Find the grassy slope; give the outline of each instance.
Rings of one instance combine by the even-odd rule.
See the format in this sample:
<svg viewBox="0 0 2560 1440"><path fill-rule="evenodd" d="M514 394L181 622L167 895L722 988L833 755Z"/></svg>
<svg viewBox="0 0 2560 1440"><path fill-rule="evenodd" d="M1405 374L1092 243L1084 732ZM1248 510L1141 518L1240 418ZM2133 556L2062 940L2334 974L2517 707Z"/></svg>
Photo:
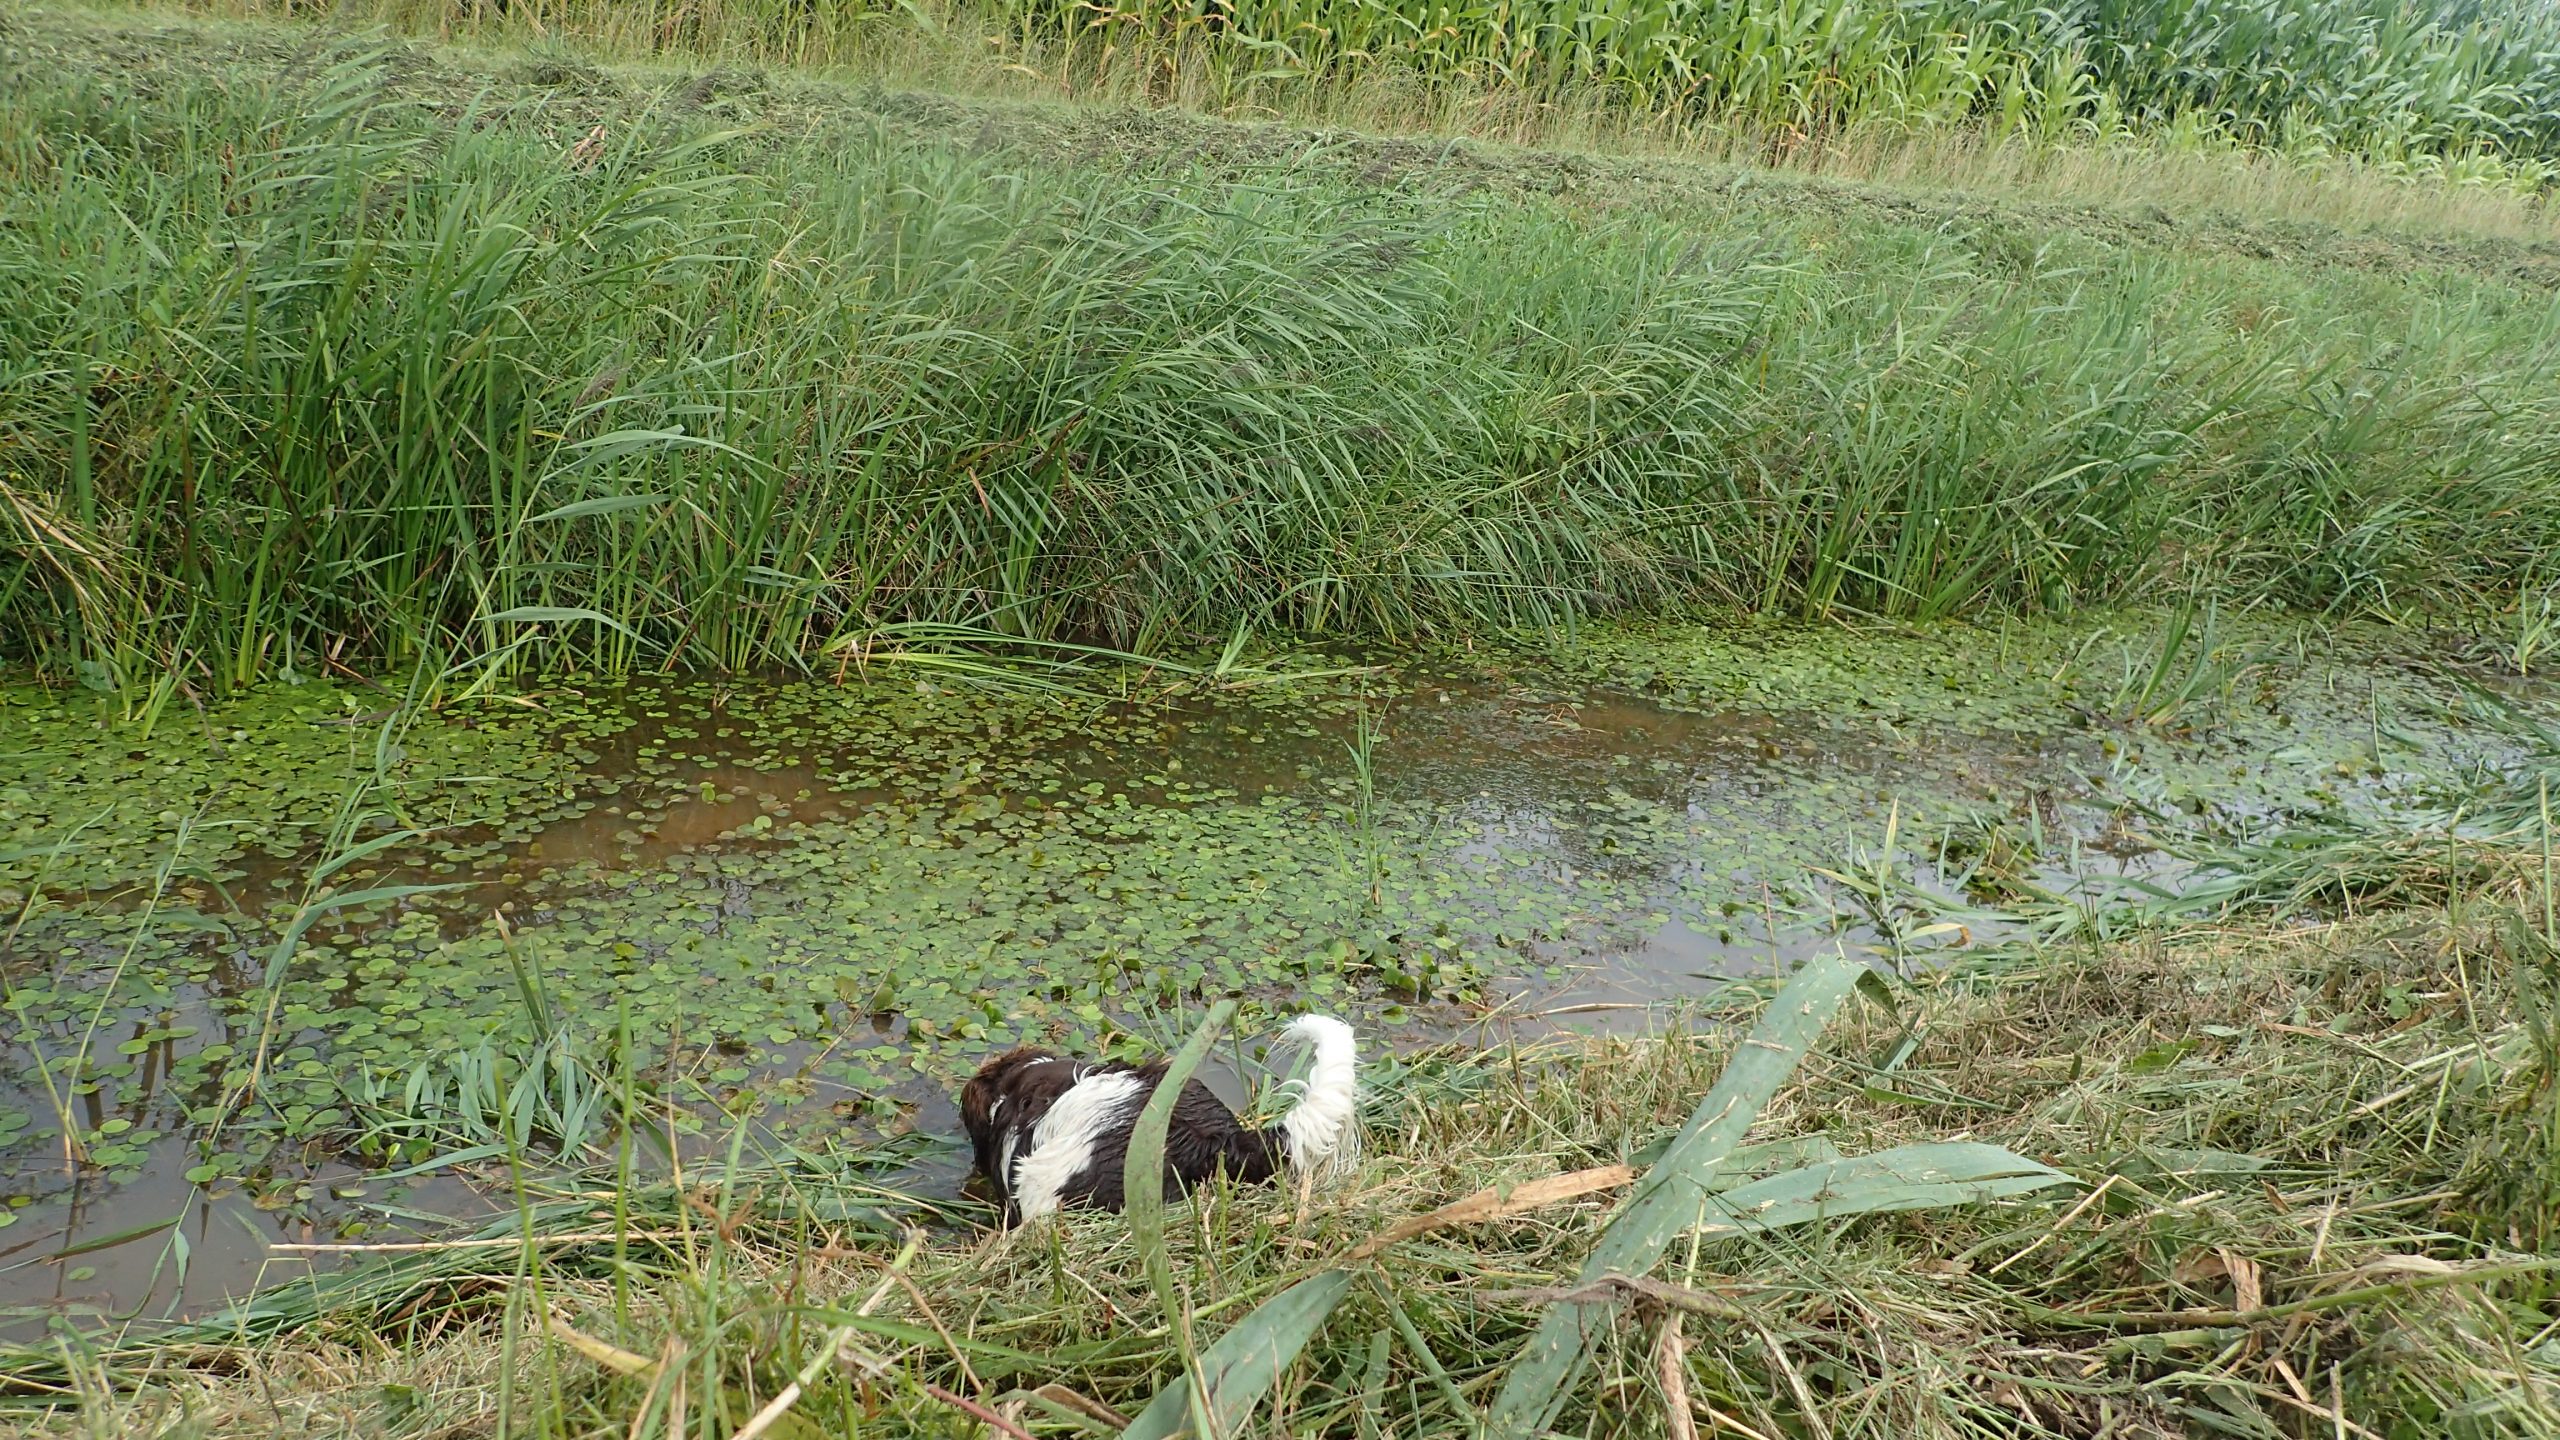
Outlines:
<svg viewBox="0 0 2560 1440"><path fill-rule="evenodd" d="M2198 582L2239 601L2395 613L2534 592L2560 539L2560 321L2544 242L2051 210L1770 180L1695 166L1331 137L1137 114L963 104L743 74L675 75L398 50L385 66L306 89L343 48L322 32L33 14L11 21L9 343L38 360L0 385L1 541L29 562L0 591L27 657L138 689L158 676L241 685L316 649L398 663L421 652L732 665L804 661L829 640L916 618L1149 646L1222 639L1239 625L1367 633L1543 624L1601 609L1869 609L1910 616L2079 605ZM366 107L381 83L429 112Z"/></svg>
<svg viewBox="0 0 2560 1440"><path fill-rule="evenodd" d="M1087 104L1055 101L1056 84L993 70L944 70L895 51L865 65L815 73L737 68L672 54L644 62L599 62L551 45L527 51L418 43L402 56L398 88L422 99L484 94L501 106L538 99L566 141L657 97L681 97L719 119L784 137L886 128L910 140L1002 150L1046 163L1144 171L1171 166L1233 176L1285 168L1376 191L1551 197L1593 214L1626 210L1723 225L1736 216L1807 216L1830 224L2019 230L2159 253L2234 257L2392 274L2443 268L2540 289L2560 288L2560 209L2465 187L2323 172L2284 162L2133 149L1980 151L1949 137L1939 153L1808 157L1553 124L1466 123L1468 115L1406 127L1397 112L1347 110L1344 127L1222 118L1196 110L1142 105L1106 91ZM32 64L155 87L206 77L253 84L286 77L353 30L183 17L147 4L130 10L51 6L26 11L9 43ZM1549 134L1582 143L1561 148L1533 143ZM1529 144L1488 141L1487 134L1515 133ZM914 88L921 72L938 88Z"/></svg>
<svg viewBox="0 0 2560 1440"><path fill-rule="evenodd" d="M2560 1421L2551 1280L2512 1270L2555 1242L2549 957L2534 889L2511 881L2466 895L2458 914L2430 907L2282 933L2231 927L1953 969L1902 995L1899 1015L1854 1006L1753 1132L1756 1140L1864 1151L1955 1137L2000 1143L2106 1188L2027 1206L1941 1209L1673 1250L1662 1277L1690 1292L1682 1383L1699 1433L1875 1440L2018 1437L2549 1435ZM877 1385L823 1367L795 1412L828 1435L868 1408L858 1433L962 1433L941 1385L1051 1435L1073 1432L1020 1393L1050 1383L1130 1412L1166 1377L1171 1349L1122 1222L1088 1216L1047 1237L935 1236L911 1262L911 1290L881 1278L896 1236L816 1227L786 1188L686 1208L647 1198L630 1226L652 1234L624 1291L573 1250L553 1250L539 1268L540 1301L588 1340L579 1351L530 1339L536 1297L505 1261L444 1263L440 1283L375 1290L281 1345L192 1351L202 1368L143 1383L141 1350L73 1367L101 1404L61 1427L209 1435L359 1432L383 1438L479 1432L503 1414L528 1435L670 1435L673 1385L613 1375L593 1338L640 1358L681 1355L692 1422L761 1405L815 1351L826 1308L873 1300L912 1340L870 1335L856 1349L891 1364ZM1712 1029L1654 1040L1573 1042L1489 1058L1443 1056L1388 1073L1369 1117L1370 1163L1309 1206L1260 1190L1177 1213L1171 1255L1205 1340L1293 1275L1375 1232L1473 1192L1628 1157L1684 1117L1730 1054ZM1594 1196L1394 1247L1289 1377L1254 1435L1463 1435L1456 1404L1482 1405L1537 1311L1520 1292L1567 1284L1611 1205ZM1666 1433L1658 1311L1624 1311L1564 1428L1600 1437ZM1053 1359L955 1358L947 1337ZM610 1230L603 1208L553 1225Z"/></svg>

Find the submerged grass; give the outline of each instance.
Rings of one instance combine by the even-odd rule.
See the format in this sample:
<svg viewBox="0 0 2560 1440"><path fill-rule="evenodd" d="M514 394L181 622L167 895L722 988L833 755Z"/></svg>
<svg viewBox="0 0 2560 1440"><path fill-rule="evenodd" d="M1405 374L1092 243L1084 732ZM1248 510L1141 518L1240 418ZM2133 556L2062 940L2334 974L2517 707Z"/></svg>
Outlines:
<svg viewBox="0 0 2560 1440"><path fill-rule="evenodd" d="M1567 1298L1591 1310L1596 1373L1557 1395L1573 1434L1693 1433L1777 1436L2540 1435L2560 1423L2554 1272L2554 958L2539 879L2530 863L2458 906L2313 927L2178 929L2103 948L1981 958L1899 985L1892 1008L1853 1002L1752 1128L1732 1179L1920 1142L1989 1142L2054 1165L2078 1183L2046 1194L1680 1239L1657 1271L1591 1285L1581 1272L1628 1171L1540 1184L1656 1156L1736 1052L1730 1032L1706 1023L1647 1038L1562 1040L1493 1055L1440 1051L1385 1065L1365 1115L1373 1159L1338 1190L1226 1194L1170 1211L1154 1265L1121 1220L1097 1216L1000 1239L943 1229L900 1238L901 1211L845 1202L791 1163L713 1165L674 1188L549 1189L493 1241L389 1256L290 1316L114 1343L58 1345L12 1362L23 1395L55 1397L45 1426L68 1433L322 1432L697 1436L782 1433L1113 1432L1174 1376L1183 1339L1162 1320L1151 1270L1174 1288L1200 1347L1297 1280L1351 1255L1327 1319L1237 1434L1469 1434L1545 1308Z"/></svg>
<svg viewBox="0 0 2560 1440"><path fill-rule="evenodd" d="M1551 625L1607 610L1716 606L1927 617L1994 609L2066 609L2178 581L2227 601L2400 614L2435 603L2515 605L2560 539L2560 310L2546 293L2463 279L2312 274L1969 233L1731 220L1716 229L1483 198L1417 205L1279 169L1243 179L1056 170L871 130L817 145L741 138L682 103L556 136L536 108L398 102L384 87L395 57L356 58L269 88L184 80L136 94L72 74L21 69L0 106L0 324L23 363L0 380L0 627L14 656L110 689L233 688L294 669L439 656L484 684L522 664L816 665L902 623L1153 653L1257 628L1378 634Z"/></svg>

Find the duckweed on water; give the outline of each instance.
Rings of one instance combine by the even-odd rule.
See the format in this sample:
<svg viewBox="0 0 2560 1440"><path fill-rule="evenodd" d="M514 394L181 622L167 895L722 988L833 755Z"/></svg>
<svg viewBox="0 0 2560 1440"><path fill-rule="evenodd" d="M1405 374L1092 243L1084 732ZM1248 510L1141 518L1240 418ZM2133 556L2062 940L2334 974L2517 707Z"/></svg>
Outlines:
<svg viewBox="0 0 2560 1440"><path fill-rule="evenodd" d="M647 1084L811 1144L938 1122L915 1109L988 1048L1029 1040L1101 1044L1210 995L1448 1022L1569 964L1656 971L1650 994L1769 964L1784 931L1840 924L1811 873L1899 827L1905 849L2049 870L2077 839L2149 840L2309 813L2419 804L2482 748L2447 719L2445 685L2260 623L2211 630L2243 662L2198 666L2202 688L2138 662L2176 628L2139 616L2105 632L2023 627L1857 637L1745 629L1589 631L1572 647L1138 703L867 684L564 680L520 705L383 725L371 692L317 684L262 691L138 738L85 700L12 691L29 743L10 781L15 846L56 857L7 948L14 1090L0 1102L0 1148L21 1197L60 1192L66 1117L94 1175L128 1181L176 1149L192 1182L289 1202L334 1158L385 1169L445 1148L457 1085L542 1054L604 1056L624 1034ZM330 877L342 889L434 884L453 888L321 913L268 984L270 959L307 899L303 881L348 790L384 814L354 839L424 830ZM200 876L148 884L176 829L194 815ZM1364 714L1384 726L1366 819L1349 746ZM262 1045L266 1059L246 1107L227 1104ZM374 736L397 746L372 785Z"/></svg>
<svg viewBox="0 0 2560 1440"><path fill-rule="evenodd" d="M391 726L401 697L371 688L309 681L268 686L206 710L172 706L149 726L129 719L109 695L0 685L0 899L36 883L53 892L111 891L143 882L163 867L225 880L242 878L244 858L292 861L322 837L349 786L378 779L367 799L406 824L454 832L538 821L575 787L580 772L570 756L553 746L534 716L494 714L414 727Z"/></svg>
<svg viewBox="0 0 2560 1440"><path fill-rule="evenodd" d="M1627 689L1675 711L1785 715L1831 730L1995 739L2060 752L2102 786L2112 779L2131 803L2252 821L2276 814L2416 802L2480 758L2448 715L2461 687L2441 666L2442 638L2368 625L2342 625L2290 617L2134 612L2088 620L1823 628L1754 624L1612 626L1577 633L1566 646L1526 646L1519 657L1574 684Z"/></svg>
<svg viewBox="0 0 2560 1440"><path fill-rule="evenodd" d="M1092 710L876 688L764 687L734 707L728 686L675 684L546 696L552 746L480 799L518 798L344 873L346 886L460 881L457 891L332 912L305 934L270 994L260 971L301 905L291 886L177 883L154 902L37 905L13 944L21 1074L47 1054L59 1087L116 1119L81 1124L90 1160L111 1174L130 1173L156 1138L214 1120L222 1079L269 1037L255 1114L234 1120L214 1171L260 1165L256 1141L342 1143L364 1120L351 1098L475 1049L541 1040L515 967L538 975L549 1009L590 1040L625 1023L679 1076L742 1104L798 1104L818 1123L889 1118L900 1081L939 1073L943 1052L1108 1025L1110 1017L1212 991L1330 995L1355 985L1391 1000L1468 996L1488 972L1536 966L1528 945L1563 929L1587 901L1574 887L1540 887L1499 855L1455 856L1484 832L1405 806L1391 815L1389 880L1373 897L1346 844L1341 789L1318 781L1327 699L1275 718L1265 702L1212 707L1230 754L1214 782L1166 746L1178 729L1209 726L1141 706ZM327 765L262 778L302 713L274 704L225 711L239 791L206 769L190 802L286 835L311 835L338 801ZM31 806L54 814L116 760L112 733L62 724L29 774ZM516 732L428 723L412 750L505 736ZM140 851L99 848L82 878L130 879ZM24 1160L54 1135L23 1105L9 1116ZM1242 767L1255 749L1277 753L1255 783ZM578 799L555 800L562 774L585 776Z"/></svg>

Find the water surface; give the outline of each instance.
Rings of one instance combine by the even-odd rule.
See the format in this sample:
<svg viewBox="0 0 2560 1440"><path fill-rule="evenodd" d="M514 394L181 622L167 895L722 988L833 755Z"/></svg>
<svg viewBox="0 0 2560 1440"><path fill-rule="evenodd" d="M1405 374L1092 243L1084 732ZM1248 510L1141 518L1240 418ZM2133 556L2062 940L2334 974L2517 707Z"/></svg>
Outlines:
<svg viewBox="0 0 2560 1440"><path fill-rule="evenodd" d="M473 1076L521 1074L528 1054L570 1055L685 1100L704 1145L747 1123L761 1144L815 1150L954 1128L947 1096L978 1057L1007 1043L1162 1045L1212 996L1245 996L1254 1015L1313 1005L1359 1016L1388 1047L1580 1025L1652 1024L1661 1006L1841 943L1883 949L1899 903L1970 907L1987 877L2062 893L2179 876L2167 844L2305 815L2418 811L2500 764L2504 742L2454 715L2455 690L2388 655L2254 640L2254 660L2163 717L2125 700L2140 627L1861 637L1667 632L1594 638L1566 655L1439 656L1288 684L1167 687L1155 676L1114 698L941 689L896 671L838 681L574 680L405 722L377 691L311 682L140 725L101 697L9 691L0 823L17 831L0 877L26 905L0 956L11 989L0 1128L11 1221L0 1234L0 1296L20 1320L202 1309L247 1287L362 1252L321 1247L394 1243L506 1203L496 1160L399 1175L493 1132L464 1098ZM1913 898L1880 904L1819 873L1877 874ZM913 1183L950 1191L958 1158L932 1146ZM320 888L395 892L348 906L314 907ZM1987 914L1928 947L1998 938ZM324 857L379 843L323 877Z"/></svg>

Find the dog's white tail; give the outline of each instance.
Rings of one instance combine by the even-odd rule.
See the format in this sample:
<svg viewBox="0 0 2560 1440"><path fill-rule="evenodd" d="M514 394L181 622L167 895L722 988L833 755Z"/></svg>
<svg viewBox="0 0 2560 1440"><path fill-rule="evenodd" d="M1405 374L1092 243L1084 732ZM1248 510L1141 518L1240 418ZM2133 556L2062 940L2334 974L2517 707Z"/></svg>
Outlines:
<svg viewBox="0 0 2560 1440"><path fill-rule="evenodd" d="M1356 1164L1359 1138L1357 1119L1357 1040L1351 1027L1338 1019L1307 1013L1285 1028L1279 1042L1311 1051L1313 1066L1296 1103L1278 1122L1289 1163L1295 1170L1306 1171Z"/></svg>

